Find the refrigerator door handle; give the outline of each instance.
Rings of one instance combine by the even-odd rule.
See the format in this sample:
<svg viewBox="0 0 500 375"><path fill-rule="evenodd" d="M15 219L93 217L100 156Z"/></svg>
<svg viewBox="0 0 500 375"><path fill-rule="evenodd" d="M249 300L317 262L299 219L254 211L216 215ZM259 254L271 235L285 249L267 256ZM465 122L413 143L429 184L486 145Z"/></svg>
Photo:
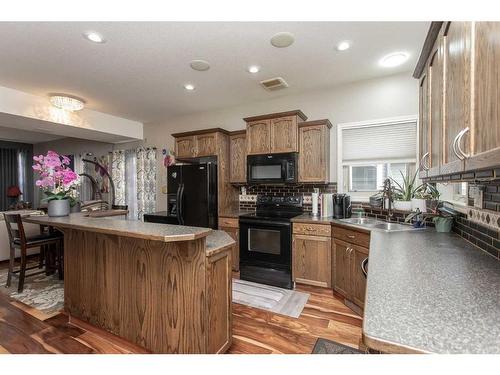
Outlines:
<svg viewBox="0 0 500 375"><path fill-rule="evenodd" d="M179 196L179 203L177 203L179 212L179 224L184 225L184 183L182 183L181 186L181 190Z"/></svg>
<svg viewBox="0 0 500 375"><path fill-rule="evenodd" d="M181 182L178 187L176 196L177 204L177 216L178 224L182 225L183 224L182 211L182 207L183 189L183 185Z"/></svg>

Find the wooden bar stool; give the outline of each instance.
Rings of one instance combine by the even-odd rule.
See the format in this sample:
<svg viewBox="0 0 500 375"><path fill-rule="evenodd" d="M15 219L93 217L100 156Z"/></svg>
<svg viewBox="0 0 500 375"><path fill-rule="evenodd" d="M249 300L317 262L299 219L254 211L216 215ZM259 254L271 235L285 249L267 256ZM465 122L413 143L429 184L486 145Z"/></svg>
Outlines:
<svg viewBox="0 0 500 375"><path fill-rule="evenodd" d="M30 237L26 237L21 217L21 215L4 213L5 222L7 227L7 231L9 236L10 252L9 270L6 285L8 288L11 284L12 275L19 273L18 293L23 292L25 277L37 275L45 272L45 270L26 275L26 271L37 268L39 268L39 264L26 268L27 258L27 249L37 247L44 248L44 258L46 258L48 249L55 247L59 278L63 279L63 265L62 261L63 241L63 237L61 233L55 231ZM16 249L20 249L20 268L14 271L15 263L15 253Z"/></svg>

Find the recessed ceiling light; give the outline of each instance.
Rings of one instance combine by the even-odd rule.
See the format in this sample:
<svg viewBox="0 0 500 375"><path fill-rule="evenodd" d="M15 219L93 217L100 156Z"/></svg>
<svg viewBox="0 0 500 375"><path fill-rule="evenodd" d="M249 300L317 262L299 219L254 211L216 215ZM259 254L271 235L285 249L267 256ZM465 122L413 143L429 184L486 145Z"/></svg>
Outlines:
<svg viewBox="0 0 500 375"><path fill-rule="evenodd" d="M100 44L105 43L105 41L104 37L100 34L92 31L93 32L87 32L83 34L84 38L85 38L90 41L95 43L99 43Z"/></svg>
<svg viewBox="0 0 500 375"><path fill-rule="evenodd" d="M283 48L288 47L293 43L295 39L293 34L289 32L281 32L277 33L272 37L270 41L273 46L279 48Z"/></svg>
<svg viewBox="0 0 500 375"><path fill-rule="evenodd" d="M409 57L408 53L404 52L396 52L387 55L380 60L380 65L384 67L395 67L400 65L407 61L408 57Z"/></svg>
<svg viewBox="0 0 500 375"><path fill-rule="evenodd" d="M255 65L248 67L248 72L252 73L254 74L259 72L260 71L260 67Z"/></svg>
<svg viewBox="0 0 500 375"><path fill-rule="evenodd" d="M339 51L344 51L350 48L350 42L348 41L343 41L338 44L337 45L336 49Z"/></svg>
<svg viewBox="0 0 500 375"><path fill-rule="evenodd" d="M209 70L210 66L210 65L207 61L203 60L192 60L190 63L190 65L193 70L200 71L205 71Z"/></svg>
<svg viewBox="0 0 500 375"><path fill-rule="evenodd" d="M78 111L84 108L85 102L84 100L75 96L65 94L61 94L57 93L58 94L49 94L49 99L51 104L56 107L62 109L70 111Z"/></svg>
<svg viewBox="0 0 500 375"><path fill-rule="evenodd" d="M184 87L186 90L191 91L195 90L195 86L192 84L185 84Z"/></svg>

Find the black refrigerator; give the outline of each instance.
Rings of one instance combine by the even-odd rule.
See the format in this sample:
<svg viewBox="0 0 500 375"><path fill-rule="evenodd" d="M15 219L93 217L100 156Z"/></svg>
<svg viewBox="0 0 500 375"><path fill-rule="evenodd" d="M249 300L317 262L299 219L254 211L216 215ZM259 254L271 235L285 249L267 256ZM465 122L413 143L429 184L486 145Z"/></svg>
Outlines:
<svg viewBox="0 0 500 375"><path fill-rule="evenodd" d="M158 212L144 215L144 222L151 222L171 224L176 224L217 229L217 164L212 162L184 165L176 165L167 168L167 187L168 191L167 200L167 211Z"/></svg>

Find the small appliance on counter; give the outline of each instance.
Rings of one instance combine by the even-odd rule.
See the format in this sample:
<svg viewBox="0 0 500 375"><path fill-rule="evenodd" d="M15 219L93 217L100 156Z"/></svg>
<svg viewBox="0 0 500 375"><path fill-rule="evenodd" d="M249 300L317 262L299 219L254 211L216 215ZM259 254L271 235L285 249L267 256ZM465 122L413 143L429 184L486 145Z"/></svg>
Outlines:
<svg viewBox="0 0 500 375"><path fill-rule="evenodd" d="M351 199L349 195L345 194L333 194L332 200L333 202L333 217L337 219L349 218L352 214L352 210Z"/></svg>

